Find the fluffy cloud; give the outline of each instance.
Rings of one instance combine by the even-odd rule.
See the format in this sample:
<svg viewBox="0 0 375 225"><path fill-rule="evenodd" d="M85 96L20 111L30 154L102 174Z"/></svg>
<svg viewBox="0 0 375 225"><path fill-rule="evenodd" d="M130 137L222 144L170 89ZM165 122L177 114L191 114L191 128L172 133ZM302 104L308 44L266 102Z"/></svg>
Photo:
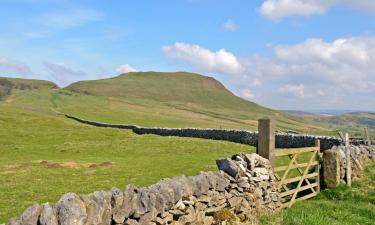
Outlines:
<svg viewBox="0 0 375 225"><path fill-rule="evenodd" d="M0 57L0 72L3 73L15 73L13 72L19 73L16 75L29 75L33 74L33 73L29 66L26 64L25 63L14 60L4 57Z"/></svg>
<svg viewBox="0 0 375 225"><path fill-rule="evenodd" d="M164 52L171 58L190 63L196 69L229 75L223 78L229 86L235 89L238 95L249 100L254 100L255 95L258 103L281 108L287 103L292 107L303 108L308 101L312 107L319 108L351 107L351 104L356 103L356 107L365 107L375 109L375 105L371 99L375 94L375 37L369 36L362 36L358 37L340 38L332 41L327 41L320 39L308 39L300 43L287 45L277 45L271 46L271 54L266 56L256 55L245 58L240 58L233 54L222 50L215 52L196 45L177 43L172 46L163 47ZM229 55L229 60L218 53L224 51Z"/></svg>
<svg viewBox="0 0 375 225"><path fill-rule="evenodd" d="M308 16L316 14L321 14L325 12L332 7L339 5L341 5L361 10L370 11L375 12L375 1L371 0L265 0L259 8L260 14L272 20L279 20L282 18L292 16Z"/></svg>
<svg viewBox="0 0 375 225"><path fill-rule="evenodd" d="M59 85L64 86L78 80L80 80L87 77L86 73L82 71L75 70L62 64L53 63L47 62L45 62L44 65L47 71L55 80Z"/></svg>
<svg viewBox="0 0 375 225"><path fill-rule="evenodd" d="M274 47L275 57L273 64L274 67L279 67L281 72L276 75L300 77L303 76L313 81L315 80L327 82L347 88L349 90L355 88L359 91L364 91L373 89L375 78L374 72L375 66L375 37L354 37L356 38L338 39L328 43L320 39L310 39L300 44L294 45L280 45Z"/></svg>
<svg viewBox="0 0 375 225"><path fill-rule="evenodd" d="M299 98L303 99L305 95L304 92L304 88L305 88L303 84L295 85L291 84L287 84L279 88L279 90L281 93L285 93L290 94Z"/></svg>
<svg viewBox="0 0 375 225"><path fill-rule="evenodd" d="M235 31L238 29L238 25L232 20L231 19L227 20L223 25L223 28L228 31L234 32Z"/></svg>
<svg viewBox="0 0 375 225"><path fill-rule="evenodd" d="M240 96L244 98L244 99L251 100L251 101L255 99L255 95L253 94L251 90L247 89L243 90L242 89Z"/></svg>
<svg viewBox="0 0 375 225"><path fill-rule="evenodd" d="M240 62L234 54L223 49L213 52L209 50L194 44L191 44L178 42L173 45L167 46L162 47L163 52L169 57L173 59L189 63L194 67L199 70L207 72L216 72L226 74L238 74L243 73L244 69Z"/></svg>
<svg viewBox="0 0 375 225"><path fill-rule="evenodd" d="M120 74L131 72L138 72L138 70L132 67L128 64L122 64L124 65L120 65L116 70L117 73Z"/></svg>

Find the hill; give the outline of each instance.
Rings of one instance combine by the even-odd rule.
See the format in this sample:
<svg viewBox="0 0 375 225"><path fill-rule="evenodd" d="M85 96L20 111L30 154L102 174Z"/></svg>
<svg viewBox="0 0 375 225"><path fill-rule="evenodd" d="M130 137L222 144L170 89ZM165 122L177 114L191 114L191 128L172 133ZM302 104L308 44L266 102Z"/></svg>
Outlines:
<svg viewBox="0 0 375 225"><path fill-rule="evenodd" d="M315 121L321 123L325 123L329 124L332 128L338 129L346 131L355 131L357 135L358 136L362 136L363 138L364 127L368 128L372 134L375 133L375 113L367 112L353 112L349 113L346 113L339 116L321 117L317 117L313 119Z"/></svg>
<svg viewBox="0 0 375 225"><path fill-rule="evenodd" d="M101 99L101 108L93 112L88 112L90 107L85 107L78 105L75 109L62 106L66 112L80 115L86 118L116 122L134 123L146 126L196 127L226 128L255 130L257 126L257 120L261 117L267 116L277 120L278 128L284 130L291 130L303 132L324 133L330 131L319 124L313 122L306 124L304 119L292 116L266 108L252 102L243 99L235 95L228 90L218 81L213 78L191 73L181 72L172 73L150 72L134 72L107 79L77 82L63 89L60 94L64 95L66 90L76 95L85 96L89 99Z"/></svg>
<svg viewBox="0 0 375 225"><path fill-rule="evenodd" d="M23 90L44 89L57 89L58 87L57 85L52 82L48 81L41 80L25 79L14 78L0 77L0 100L5 98L6 96L11 95L12 91L12 90L16 89Z"/></svg>

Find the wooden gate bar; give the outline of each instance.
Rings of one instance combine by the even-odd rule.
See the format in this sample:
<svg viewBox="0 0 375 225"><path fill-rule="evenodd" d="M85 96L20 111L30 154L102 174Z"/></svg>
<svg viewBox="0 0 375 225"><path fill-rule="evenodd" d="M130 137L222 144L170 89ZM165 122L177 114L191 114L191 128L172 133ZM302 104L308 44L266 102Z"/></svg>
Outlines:
<svg viewBox="0 0 375 225"><path fill-rule="evenodd" d="M310 165L313 161L315 157L316 158L315 151L314 154L311 156L307 167L306 167L302 176L302 178L299 182L296 189L294 190L297 190L293 195L291 200L290 201L289 207L291 207L294 203L297 196L297 194L300 190L302 183L306 176L309 170ZM304 187L308 186L310 185L307 185Z"/></svg>
<svg viewBox="0 0 375 225"><path fill-rule="evenodd" d="M319 162L313 161L315 162L313 162L310 164L306 163L302 163L296 164L292 166L291 165L291 169L302 168L309 166L310 168L310 166L314 166L318 165ZM287 168L287 166L280 166L275 168L274 169L275 172L285 171Z"/></svg>
<svg viewBox="0 0 375 225"><path fill-rule="evenodd" d="M276 149L278 150L274 152L274 156L278 157L281 156L297 154L303 153L312 152L317 150L317 147L308 147L304 148L300 148L286 149Z"/></svg>
<svg viewBox="0 0 375 225"><path fill-rule="evenodd" d="M274 125L270 119L259 119L258 140L257 153L261 156L268 159L273 167L277 181L277 184L280 195L283 200L282 206L283 208L290 207L297 201L308 199L317 195L320 190L320 167L319 162L320 144L319 140L315 140L315 147L298 148L290 149L281 149L275 150L275 140ZM276 157L284 157L289 158L289 165L276 166ZM303 162L299 163L298 161L302 161L305 157L298 157L304 153L311 153L308 162ZM297 175L291 174L292 169L297 169ZM292 183L297 184L296 188L293 187ZM310 169L315 167L315 171L310 171ZM282 174L276 172L283 172Z"/></svg>

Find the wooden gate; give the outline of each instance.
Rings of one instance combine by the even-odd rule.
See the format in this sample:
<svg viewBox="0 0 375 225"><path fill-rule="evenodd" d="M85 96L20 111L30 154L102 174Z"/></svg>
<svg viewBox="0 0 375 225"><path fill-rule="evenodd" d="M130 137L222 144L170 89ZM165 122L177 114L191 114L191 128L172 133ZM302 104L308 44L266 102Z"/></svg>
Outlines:
<svg viewBox="0 0 375 225"><path fill-rule="evenodd" d="M275 149L275 128L272 120L265 118L259 120L258 127L258 139L257 154L268 159L273 167L277 181L278 189L283 201L283 208L291 207L296 201L309 199L317 195L320 191L319 168L320 164L319 163L320 143L317 139L314 147L279 149Z"/></svg>
<svg viewBox="0 0 375 225"><path fill-rule="evenodd" d="M277 180L278 189L283 200L283 208L290 207L297 201L304 200L314 197L320 191L319 168L319 159L320 145L318 139L315 147L284 149L277 149L274 151L275 163L274 169Z"/></svg>

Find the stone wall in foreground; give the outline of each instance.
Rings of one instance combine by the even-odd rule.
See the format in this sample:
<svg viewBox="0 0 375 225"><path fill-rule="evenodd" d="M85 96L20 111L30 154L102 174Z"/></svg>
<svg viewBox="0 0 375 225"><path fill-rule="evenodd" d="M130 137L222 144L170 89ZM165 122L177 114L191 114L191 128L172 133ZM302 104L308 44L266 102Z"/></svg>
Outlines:
<svg viewBox="0 0 375 225"><path fill-rule="evenodd" d="M87 124L100 127L107 127L123 129L131 129L134 133L142 135L145 134L152 134L164 136L169 136L188 137L229 141L237 143L246 144L253 146L257 146L258 137L258 133L249 131L239 130L204 129L196 128L147 128L134 125L112 124L90 121L69 115L64 115L68 118ZM340 139L332 137L295 134L281 133L276 133L275 142L277 148L287 148L310 147L315 146L315 140L319 138L321 145L321 150L329 149L340 144Z"/></svg>
<svg viewBox="0 0 375 225"><path fill-rule="evenodd" d="M116 187L109 191L98 191L88 195L78 195L74 193L70 193L63 195L56 205L47 204L39 205L34 205L25 210L19 218L14 218L9 221L8 225L103 225L122 224L129 225L200 224L204 225L217 224L224 224L223 222L229 220L249 220L261 213L278 211L281 205L280 198L275 183L275 178L269 161L256 154L247 154L241 153L229 158L221 159L216 161L219 171L213 172L203 172L191 177L181 176L170 179L164 179L153 185L141 189L130 184L122 191Z"/></svg>

